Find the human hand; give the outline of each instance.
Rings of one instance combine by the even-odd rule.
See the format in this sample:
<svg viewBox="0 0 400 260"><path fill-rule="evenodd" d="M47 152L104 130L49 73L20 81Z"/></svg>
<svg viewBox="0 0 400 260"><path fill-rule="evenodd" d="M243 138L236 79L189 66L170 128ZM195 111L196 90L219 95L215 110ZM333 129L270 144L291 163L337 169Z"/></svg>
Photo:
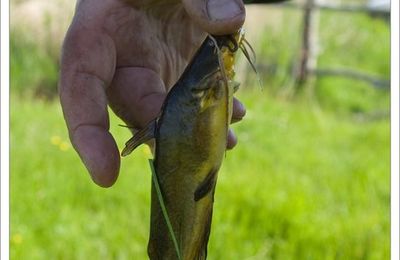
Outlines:
<svg viewBox="0 0 400 260"><path fill-rule="evenodd" d="M120 166L120 155L115 141L109 131L109 118L106 104L128 125L140 129L158 115L167 92L177 80L208 33L215 34L227 34L235 32L242 26L245 16L244 6L241 0L97 0L80 0L77 4L75 16L66 36L63 46L59 87L61 104L72 143L89 172L94 182L103 187L109 187L117 180ZM233 111L232 122L238 121L245 115L245 107L235 98ZM232 130L228 135L228 149L233 148L237 142Z"/></svg>

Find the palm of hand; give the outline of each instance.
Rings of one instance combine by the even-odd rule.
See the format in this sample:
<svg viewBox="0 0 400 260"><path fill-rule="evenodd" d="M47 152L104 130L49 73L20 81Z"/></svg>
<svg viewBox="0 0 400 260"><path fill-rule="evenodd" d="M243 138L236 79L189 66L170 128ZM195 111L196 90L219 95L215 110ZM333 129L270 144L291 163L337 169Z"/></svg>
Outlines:
<svg viewBox="0 0 400 260"><path fill-rule="evenodd" d="M193 22L184 10L182 5L178 3L168 3L155 5L137 10L130 7L119 9L109 17L107 22L116 27L111 29L116 51L116 68L111 85L107 92L111 108L128 124L141 129L149 121L155 118L159 111L163 100L167 92L176 81L205 37L205 33L197 26ZM141 112L148 111L148 113Z"/></svg>
<svg viewBox="0 0 400 260"><path fill-rule="evenodd" d="M120 159L118 148L109 130L108 104L127 125L137 128L141 128L158 115L167 92L177 80L197 48L199 47L206 34L200 27L210 33L223 34L235 32L244 22L244 7L240 0L216 0L212 6L207 4L212 1L198 0L102 0L79 0L75 15L64 41L61 63L61 69L59 85L60 99L71 141L94 181L101 186L108 187L114 183L119 173ZM234 100L233 117L235 122L244 116L245 110L238 101ZM228 137L228 148L232 148L237 142L231 131ZM219 12L209 12L215 7L219 7ZM221 15L225 17L221 20Z"/></svg>

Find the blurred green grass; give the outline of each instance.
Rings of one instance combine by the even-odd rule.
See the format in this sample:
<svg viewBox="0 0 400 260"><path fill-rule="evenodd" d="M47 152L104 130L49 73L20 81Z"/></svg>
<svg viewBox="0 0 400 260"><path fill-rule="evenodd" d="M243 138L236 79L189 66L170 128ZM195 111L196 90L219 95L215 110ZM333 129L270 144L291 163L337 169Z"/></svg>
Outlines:
<svg viewBox="0 0 400 260"><path fill-rule="evenodd" d="M228 152L219 176L216 195L214 216L209 249L210 259L385 259L389 257L390 239L389 205L390 187L389 149L390 133L388 118L372 121L357 121L354 115L341 116L301 100L290 102L273 99L266 93L253 90L238 93L248 109L248 114L243 122L234 126L240 142L237 148ZM24 99L11 96L11 259L145 259L149 224L150 171L147 163L148 153L143 146L123 160L121 174L116 185L109 189L98 188L90 180L78 157L70 146L58 103ZM130 135L126 129L117 126L120 121L113 116L111 122L111 130L121 148Z"/></svg>
<svg viewBox="0 0 400 260"><path fill-rule="evenodd" d="M209 259L388 259L390 254L390 159L389 92L375 89L366 83L341 78L329 77L317 79L312 96L300 94L289 100L280 93L291 80L290 74L293 67L299 42L300 16L296 10L280 10L271 8L271 18L255 41L265 89L244 86L237 95L249 111L244 121L233 126L239 138L239 146L227 154L218 181L212 230L209 246ZM60 108L56 100L50 98L55 95L59 59L40 42L14 29L11 33L11 194L11 259L145 259L149 227L150 172L147 161L150 153L142 146L129 157L123 160L121 174L116 185L109 189L102 189L93 184L69 143ZM321 67L336 66L351 67L389 78L389 27L383 22L364 15L341 15L323 12L321 16L321 52L319 63ZM126 129L116 126L121 122L113 115L110 128L121 148L130 135Z"/></svg>
<svg viewBox="0 0 400 260"><path fill-rule="evenodd" d="M57 93L56 89L58 77L58 58L52 56L46 49L39 45L32 39L26 37L24 33L16 31L11 31L10 36L10 48L12 60L10 64L10 68L12 79L10 82L11 90L15 93L26 96L38 96L42 97L53 98Z"/></svg>

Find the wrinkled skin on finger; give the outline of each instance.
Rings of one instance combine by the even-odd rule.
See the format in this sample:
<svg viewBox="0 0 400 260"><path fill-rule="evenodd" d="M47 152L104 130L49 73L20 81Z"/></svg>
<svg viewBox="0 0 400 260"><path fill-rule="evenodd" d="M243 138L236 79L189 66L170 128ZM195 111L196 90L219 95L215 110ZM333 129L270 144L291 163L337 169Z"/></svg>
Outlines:
<svg viewBox="0 0 400 260"><path fill-rule="evenodd" d="M129 126L139 129L144 127L147 123L159 115L160 109L168 91L177 80L208 33L225 34L234 32L240 28L244 21L244 7L240 1L233 0L216 0L216 2L201 0L166 1L156 0L102 0L80 0L77 4L75 15L64 42L62 54L60 80L59 84L60 98L71 141L95 182L104 187L111 186L118 177L120 162L119 152L114 139L109 132L109 122L107 105ZM245 115L245 108L235 99L232 122L240 120ZM236 143L236 138L231 131L228 137L228 149L233 148Z"/></svg>

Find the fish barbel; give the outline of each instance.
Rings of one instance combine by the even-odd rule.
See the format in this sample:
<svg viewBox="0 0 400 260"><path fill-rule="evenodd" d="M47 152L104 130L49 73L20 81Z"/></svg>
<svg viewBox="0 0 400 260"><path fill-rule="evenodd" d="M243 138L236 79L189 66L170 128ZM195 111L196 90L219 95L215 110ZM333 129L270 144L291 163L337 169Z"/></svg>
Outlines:
<svg viewBox="0 0 400 260"><path fill-rule="evenodd" d="M207 246L210 233L215 188L218 171L220 167L226 150L228 130L232 114L233 93L238 84L233 81L234 73L234 57L237 50L242 49L243 29L236 34L224 36L208 36L203 43L177 82L170 91L165 100L159 117L131 138L127 143L121 155L126 156L138 146L152 138L155 138L155 145L154 168L166 209L169 216L182 259L189 260L207 259ZM148 247L148 253L151 260L166 259L178 259L177 254L162 211L153 182L151 196L151 212L150 235Z"/></svg>

